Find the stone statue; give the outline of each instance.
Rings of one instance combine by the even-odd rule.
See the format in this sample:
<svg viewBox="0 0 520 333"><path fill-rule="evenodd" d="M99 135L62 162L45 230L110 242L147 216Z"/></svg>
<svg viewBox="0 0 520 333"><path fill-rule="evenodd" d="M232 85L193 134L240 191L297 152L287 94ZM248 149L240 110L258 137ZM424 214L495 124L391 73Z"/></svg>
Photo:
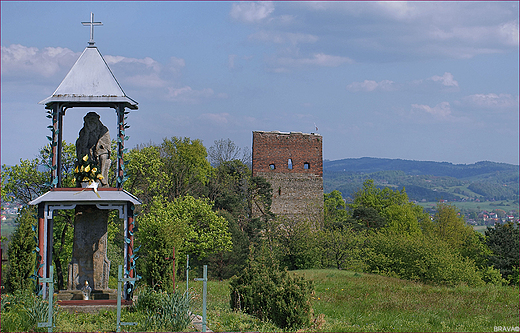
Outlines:
<svg viewBox="0 0 520 333"><path fill-rule="evenodd" d="M83 300L89 300L92 289L89 285L88 280L85 280L84 285L85 286L81 289L83 296Z"/></svg>
<svg viewBox="0 0 520 333"><path fill-rule="evenodd" d="M97 164L103 177L100 181L101 183L101 187L108 187L108 173L111 163L110 157L111 149L111 142L108 128L99 120L100 116L94 112L89 112L84 118L84 123L83 128L79 131L79 136L76 142L76 151L79 166L81 159L86 155L88 155L88 160ZM79 188L80 179L77 185Z"/></svg>

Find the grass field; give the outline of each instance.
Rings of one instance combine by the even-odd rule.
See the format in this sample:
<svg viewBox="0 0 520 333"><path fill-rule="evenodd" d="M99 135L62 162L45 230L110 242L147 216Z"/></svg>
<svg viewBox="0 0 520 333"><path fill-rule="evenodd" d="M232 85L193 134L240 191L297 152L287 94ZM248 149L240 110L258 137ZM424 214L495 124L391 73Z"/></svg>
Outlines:
<svg viewBox="0 0 520 333"><path fill-rule="evenodd" d="M486 231L488 227L486 226L473 226L473 228L474 230L483 234L485 234L485 230Z"/></svg>
<svg viewBox="0 0 520 333"><path fill-rule="evenodd" d="M389 332L492 332L495 326L517 327L519 322L519 287L499 286L487 286L479 288L471 288L464 286L453 288L428 285L375 275L336 270L304 270L293 273L314 281L315 288L312 303L316 320L314 326L304 329L308 331L329 332L374 332L378 331ZM261 322L249 316L232 312L229 308L229 289L227 281L221 282L209 282L208 291L208 326L214 331L268 331L279 330L270 324ZM198 293L202 290L201 282L191 284ZM195 303L195 309L200 313L201 299Z"/></svg>
<svg viewBox="0 0 520 333"><path fill-rule="evenodd" d="M502 201L492 201L476 202L472 201L460 202L448 202L461 210L472 210L479 211L483 210L492 211L496 209L501 209L507 212L519 209L519 202L512 200L504 200ZM425 208L433 208L437 206L437 202L420 202L419 205Z"/></svg>
<svg viewBox="0 0 520 333"><path fill-rule="evenodd" d="M515 328L519 326L519 287L489 285L484 287L474 288L463 286L452 288L428 285L375 275L330 269L296 271L291 273L313 281L315 289L311 302L314 312L314 322L311 327L302 328L303 331L327 332L492 332L496 326ZM229 305L229 282L225 281L208 281L207 313L208 317L208 328L216 332L241 332L245 331L266 332L282 331L271 323L261 321L249 315L232 311ZM68 313L60 311L56 323L55 332L101 332L116 331L116 311L103 311L97 314ZM198 294L193 302L192 311L197 314L202 314L202 282L191 280L190 289ZM124 331L138 331L144 319L131 312L124 311L122 321L139 322L140 326L128 326L122 327ZM178 281L178 292L185 292L185 281ZM193 327L189 327L184 331L193 331Z"/></svg>

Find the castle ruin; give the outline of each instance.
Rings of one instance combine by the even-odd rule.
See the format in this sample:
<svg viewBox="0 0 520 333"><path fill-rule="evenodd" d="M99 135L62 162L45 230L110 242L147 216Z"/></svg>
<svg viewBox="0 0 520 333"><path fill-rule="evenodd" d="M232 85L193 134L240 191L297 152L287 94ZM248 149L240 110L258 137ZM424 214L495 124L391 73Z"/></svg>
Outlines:
<svg viewBox="0 0 520 333"><path fill-rule="evenodd" d="M299 132L253 131L252 170L253 177L260 176L266 179L271 185L273 191L271 211L276 214L292 219L305 218L318 222L323 221L323 170L322 147L322 136L314 133L308 134Z"/></svg>

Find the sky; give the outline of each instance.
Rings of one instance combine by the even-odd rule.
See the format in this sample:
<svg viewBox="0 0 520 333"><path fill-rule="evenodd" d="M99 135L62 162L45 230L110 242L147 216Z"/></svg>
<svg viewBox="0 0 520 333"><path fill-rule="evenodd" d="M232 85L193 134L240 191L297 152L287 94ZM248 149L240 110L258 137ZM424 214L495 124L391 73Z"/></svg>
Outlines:
<svg viewBox="0 0 520 333"><path fill-rule="evenodd" d="M365 157L395 158L469 164L485 160L519 165L519 2L165 2L61 2L1 1L1 164L13 165L24 159L32 159L47 142L49 120L41 101L53 93L87 45L90 37L90 28L82 25L94 12L94 20L104 23L93 30L95 43L126 94L139 103L139 110L130 112L127 147L151 143L160 144L164 138L187 137L201 140L208 149L216 140L229 138L242 149L251 150L253 131L271 131L317 133L323 136L323 158L330 160ZM75 143L86 112L96 111L115 138L116 116L113 109L74 109L68 110L64 118L63 139Z"/></svg>

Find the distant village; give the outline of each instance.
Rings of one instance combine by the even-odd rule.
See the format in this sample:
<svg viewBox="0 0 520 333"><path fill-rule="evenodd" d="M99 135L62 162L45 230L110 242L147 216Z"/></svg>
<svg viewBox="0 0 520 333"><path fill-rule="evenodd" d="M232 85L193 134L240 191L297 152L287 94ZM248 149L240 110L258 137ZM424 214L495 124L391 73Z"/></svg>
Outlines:
<svg viewBox="0 0 520 333"><path fill-rule="evenodd" d="M0 216L1 221L6 221L8 217L8 215L18 215L20 210L22 207L22 205L17 203L7 202L3 202L2 205L1 218Z"/></svg>
<svg viewBox="0 0 520 333"><path fill-rule="evenodd" d="M504 211L504 215L500 214L496 212L489 212L484 210L477 214L477 219L466 218L466 223L470 225L481 225L492 226L498 223L504 224L509 221L518 223L520 220L517 212L513 211L506 213Z"/></svg>

